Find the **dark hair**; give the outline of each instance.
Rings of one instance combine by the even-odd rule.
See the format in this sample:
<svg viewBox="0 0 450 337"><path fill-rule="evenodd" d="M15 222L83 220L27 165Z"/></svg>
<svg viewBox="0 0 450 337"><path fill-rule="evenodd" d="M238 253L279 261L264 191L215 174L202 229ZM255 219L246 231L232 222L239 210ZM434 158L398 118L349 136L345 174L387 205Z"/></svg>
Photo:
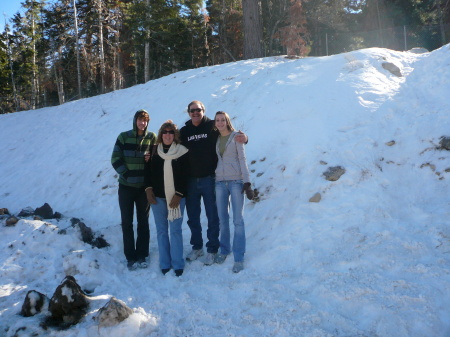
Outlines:
<svg viewBox="0 0 450 337"><path fill-rule="evenodd" d="M230 116L225 112L223 111L217 111L215 115L215 118L219 113L225 116L226 124L229 131L233 131L235 130L231 122ZM215 125L215 119L214 117L214 130L218 130L217 129Z"/></svg>
<svg viewBox="0 0 450 337"><path fill-rule="evenodd" d="M138 110L135 114L135 120L137 120L139 118L144 118L148 121L150 121L150 117L147 111L143 109Z"/></svg>
<svg viewBox="0 0 450 337"><path fill-rule="evenodd" d="M174 124L172 120L168 120L162 124L158 132L156 144L163 144L162 135L162 131L166 129L170 129L174 131L174 141L176 144L180 144L181 142L180 133L178 129L176 124Z"/></svg>
<svg viewBox="0 0 450 337"><path fill-rule="evenodd" d="M191 102L188 105L187 111L189 114L190 110L190 106L194 104L200 105L203 110L204 113L206 113L206 111L204 105L201 101L195 100Z"/></svg>

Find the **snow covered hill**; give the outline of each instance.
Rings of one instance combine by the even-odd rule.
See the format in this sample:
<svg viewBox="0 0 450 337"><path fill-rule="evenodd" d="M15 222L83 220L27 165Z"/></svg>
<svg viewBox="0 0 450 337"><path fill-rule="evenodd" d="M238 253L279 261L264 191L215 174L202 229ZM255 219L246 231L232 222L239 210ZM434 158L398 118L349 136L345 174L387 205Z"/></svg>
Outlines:
<svg viewBox="0 0 450 337"><path fill-rule="evenodd" d="M373 48L327 57L296 59L277 57L249 60L181 72L131 88L65 104L61 106L0 116L0 205L16 215L27 206L38 208L46 202L65 217L61 220L34 221L30 218L21 220L13 227L6 227L4 218L0 220L3 248L0 253L0 336L279 336L396 336L447 337L450 333L450 152L439 147L440 137L450 135L450 49L449 44L431 53L419 54ZM115 173L110 164L111 151L118 133L131 128L134 111L143 108L150 112L150 129L156 131L165 120L172 119L181 127L188 118L185 107L194 99L202 101L210 118L218 110L227 111L233 118L234 125L248 134L250 140L246 148L253 186L259 190L260 202L246 204L247 255L244 272L231 274L231 260L222 265L205 266L199 261L188 264L182 278L160 274L157 261L156 232L151 214L151 260L149 269L128 272L123 255ZM73 275L84 289L92 291L93 300L88 314L81 323L63 331L43 330L39 325L46 313L27 318L18 315L27 291L34 289L50 296L67 273ZM120 299L135 311L131 317L115 327L100 328L92 318L112 295ZM83 243L70 224L70 217L79 217L112 245L108 248L97 249ZM345 168L345 174L337 181L327 181L322 174L333 165ZM403 74L400 78L383 68L385 61L396 65ZM185 252L189 251L190 230L183 224ZM319 203L308 202L316 192L323 197Z"/></svg>

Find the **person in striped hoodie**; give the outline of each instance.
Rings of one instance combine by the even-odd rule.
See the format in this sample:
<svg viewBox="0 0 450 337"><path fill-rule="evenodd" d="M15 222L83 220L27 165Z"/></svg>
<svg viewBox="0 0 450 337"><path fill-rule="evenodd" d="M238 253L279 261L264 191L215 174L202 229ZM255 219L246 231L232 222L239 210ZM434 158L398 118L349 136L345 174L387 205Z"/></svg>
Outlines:
<svg viewBox="0 0 450 337"><path fill-rule="evenodd" d="M127 266L129 270L134 270L139 267L144 268L148 267L146 259L149 255L149 244L150 238L149 221L148 221L150 206L147 200L145 189L144 171L146 154L148 155L156 141L156 134L147 130L150 119L148 112L142 109L136 112L133 119L133 129L120 133L117 139L112 153L111 162L113 167L118 174L118 195L121 218L121 224L123 236L124 253L127 260ZM133 222L134 208L136 208L137 228L136 242L134 238Z"/></svg>

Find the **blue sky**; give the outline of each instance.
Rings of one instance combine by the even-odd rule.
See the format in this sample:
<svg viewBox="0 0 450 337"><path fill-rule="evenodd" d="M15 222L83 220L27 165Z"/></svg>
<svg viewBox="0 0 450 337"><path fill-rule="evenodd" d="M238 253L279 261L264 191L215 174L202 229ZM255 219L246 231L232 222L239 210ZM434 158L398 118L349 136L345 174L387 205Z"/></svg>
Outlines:
<svg viewBox="0 0 450 337"><path fill-rule="evenodd" d="M0 22L0 32L3 32L5 24L5 15L7 21L12 18L14 14L20 10L21 10L21 2L25 0L0 0L1 15Z"/></svg>

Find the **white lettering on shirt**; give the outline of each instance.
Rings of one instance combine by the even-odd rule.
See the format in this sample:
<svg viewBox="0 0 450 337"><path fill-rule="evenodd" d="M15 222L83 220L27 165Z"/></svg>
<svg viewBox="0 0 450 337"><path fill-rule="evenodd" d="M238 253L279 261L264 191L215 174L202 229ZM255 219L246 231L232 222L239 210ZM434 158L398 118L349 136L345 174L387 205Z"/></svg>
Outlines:
<svg viewBox="0 0 450 337"><path fill-rule="evenodd" d="M208 138L208 134L201 134L197 135L194 135L187 138L188 141L196 141L203 138Z"/></svg>

